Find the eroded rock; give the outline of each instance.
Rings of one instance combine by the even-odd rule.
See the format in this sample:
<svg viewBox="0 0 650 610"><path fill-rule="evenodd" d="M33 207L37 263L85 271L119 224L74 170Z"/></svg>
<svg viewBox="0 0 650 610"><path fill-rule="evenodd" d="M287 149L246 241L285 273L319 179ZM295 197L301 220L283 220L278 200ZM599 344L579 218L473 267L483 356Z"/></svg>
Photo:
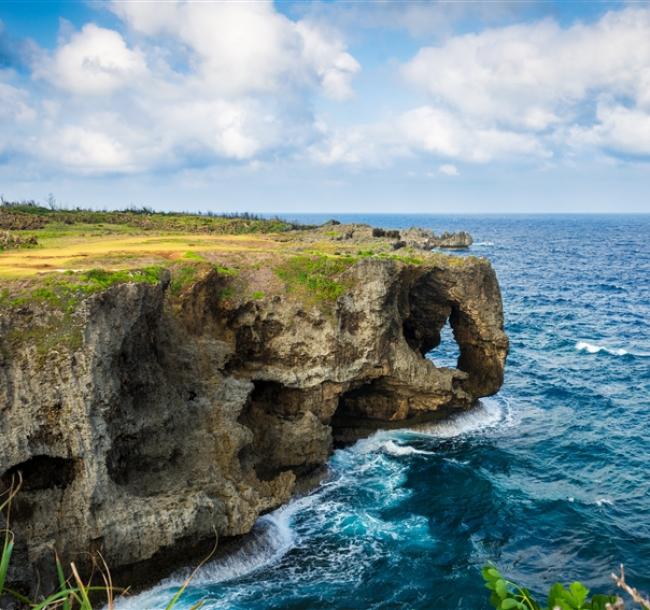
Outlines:
<svg viewBox="0 0 650 610"><path fill-rule="evenodd" d="M220 298L224 278L213 270L172 302L167 280L157 285L120 284L85 300L74 315L83 328L81 345L56 347L43 356L28 340L18 348L9 344L10 334L28 330L43 313L36 310L0 314L0 474L5 485L19 469L26 481L13 510L13 528L21 545L10 577L26 588L40 581L42 594L53 584L53 549L64 559L88 567L88 552L100 551L117 576L131 582L160 576L162 556L182 561L190 551L214 539L247 533L261 513L288 501L298 484L323 466L336 440L345 440L376 427L432 417L469 407L477 398L495 393L501 387L508 342L504 333L501 299L495 274L487 260L442 258L418 267L392 259L364 258L344 272L347 290L329 310L279 297L228 302ZM461 352L457 368L437 368L425 355L440 343L440 330L449 319Z"/></svg>

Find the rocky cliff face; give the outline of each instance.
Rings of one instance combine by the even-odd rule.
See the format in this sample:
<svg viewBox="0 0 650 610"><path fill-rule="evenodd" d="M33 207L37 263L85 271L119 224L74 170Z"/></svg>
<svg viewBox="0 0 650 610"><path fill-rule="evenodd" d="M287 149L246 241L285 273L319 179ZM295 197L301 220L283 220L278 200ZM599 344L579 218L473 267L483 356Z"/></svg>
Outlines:
<svg viewBox="0 0 650 610"><path fill-rule="evenodd" d="M44 591L52 574L54 548L65 560L87 565L89 552L100 550L107 562L124 580L160 574L162 557L180 560L196 545L249 532L259 515L283 503L325 463L336 439L347 440L372 428L419 420L468 407L479 397L495 393L501 385L508 344L504 334L500 291L492 268L485 260L449 258L449 262L414 266L388 259L363 259L345 272L348 289L329 310L279 296L229 302L220 298L225 279L217 270L206 274L172 300L168 284L120 284L84 300L73 315L83 335L78 345L54 347L43 355L28 340L10 345L10 336L28 336L40 323L43 312L29 305L0 317L0 474L5 485L20 470L25 484L15 504L12 524L19 547L13 582L33 584L38 573ZM449 319L461 352L457 369L437 368L424 356L439 344L441 328Z"/></svg>

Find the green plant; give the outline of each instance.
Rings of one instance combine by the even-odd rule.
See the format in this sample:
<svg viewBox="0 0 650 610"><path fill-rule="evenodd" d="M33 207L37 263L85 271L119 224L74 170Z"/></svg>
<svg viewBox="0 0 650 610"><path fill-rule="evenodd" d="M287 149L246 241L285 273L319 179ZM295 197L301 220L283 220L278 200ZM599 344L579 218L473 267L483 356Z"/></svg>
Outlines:
<svg viewBox="0 0 650 610"><path fill-rule="evenodd" d="M358 260L352 256L329 256L321 254L299 255L289 258L276 268L276 273L284 282L289 292L302 292L310 295L317 301L334 301L345 292L346 286L338 277Z"/></svg>
<svg viewBox="0 0 650 610"><path fill-rule="evenodd" d="M614 605L618 599L614 596L594 595L589 599L589 590L581 582L573 582L567 589L561 583L554 583L549 592L547 602L545 606L536 601L530 591L509 580L505 579L496 567L489 565L483 568L482 573L486 588L491 591L490 602L496 610L556 610L606 610L607 604Z"/></svg>
<svg viewBox="0 0 650 610"><path fill-rule="evenodd" d="M186 251L183 257L185 259L197 261L205 261L206 259L201 255L195 252L191 251Z"/></svg>

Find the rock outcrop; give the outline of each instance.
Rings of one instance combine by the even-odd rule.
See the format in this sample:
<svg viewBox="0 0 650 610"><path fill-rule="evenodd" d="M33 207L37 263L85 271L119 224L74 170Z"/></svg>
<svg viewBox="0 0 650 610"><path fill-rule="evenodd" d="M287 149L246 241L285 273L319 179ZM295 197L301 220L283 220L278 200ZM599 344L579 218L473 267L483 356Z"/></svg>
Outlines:
<svg viewBox="0 0 650 610"><path fill-rule="evenodd" d="M401 231L399 239L404 242L406 246L427 250L435 248L450 249L464 249L468 248L472 245L473 240L470 234L464 231L453 233L445 232L440 235L436 235L433 231L420 228L411 228L405 231Z"/></svg>
<svg viewBox="0 0 650 610"><path fill-rule="evenodd" d="M374 228L366 224L343 224L332 220L319 227L327 232L332 228L336 228L337 239L341 241L353 241L367 244L374 238L393 240L393 248L409 247L420 250L445 249L468 249L473 243L473 239L470 234L464 231L456 232L444 232L439 235L429 229L414 227L400 230L392 229Z"/></svg>
<svg viewBox="0 0 650 610"><path fill-rule="evenodd" d="M25 482L12 513L18 558L10 578L20 588L39 582L45 593L53 577L53 552L84 567L91 553L99 550L118 578L131 582L161 575L163 557L179 562L200 544L247 533L259 515L287 501L297 488L322 468L336 440L347 440L371 428L407 423L469 407L480 397L495 393L501 387L508 344L504 333L501 298L495 274L487 260L443 258L421 266L388 259L364 258L344 272L347 291L328 309L277 296L228 302L221 297L226 278L214 269L172 299L167 280L155 285L129 283L116 285L83 301L72 316L82 335L77 344L53 346L44 354L28 339L42 322L43 312L30 304L0 315L0 475L5 486L19 470ZM440 344L440 331L449 320L460 350L458 368L438 368L425 356Z"/></svg>

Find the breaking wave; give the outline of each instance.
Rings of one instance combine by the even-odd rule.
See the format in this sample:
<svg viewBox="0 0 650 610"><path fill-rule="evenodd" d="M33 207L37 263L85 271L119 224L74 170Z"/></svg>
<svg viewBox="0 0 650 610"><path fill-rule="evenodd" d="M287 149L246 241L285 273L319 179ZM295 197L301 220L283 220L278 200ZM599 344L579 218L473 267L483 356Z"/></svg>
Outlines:
<svg viewBox="0 0 650 610"><path fill-rule="evenodd" d="M608 347L590 343L585 341L578 341L575 345L575 349L578 351L594 354L602 352L615 356L650 357L650 353L636 352L631 351L621 348L610 348Z"/></svg>

